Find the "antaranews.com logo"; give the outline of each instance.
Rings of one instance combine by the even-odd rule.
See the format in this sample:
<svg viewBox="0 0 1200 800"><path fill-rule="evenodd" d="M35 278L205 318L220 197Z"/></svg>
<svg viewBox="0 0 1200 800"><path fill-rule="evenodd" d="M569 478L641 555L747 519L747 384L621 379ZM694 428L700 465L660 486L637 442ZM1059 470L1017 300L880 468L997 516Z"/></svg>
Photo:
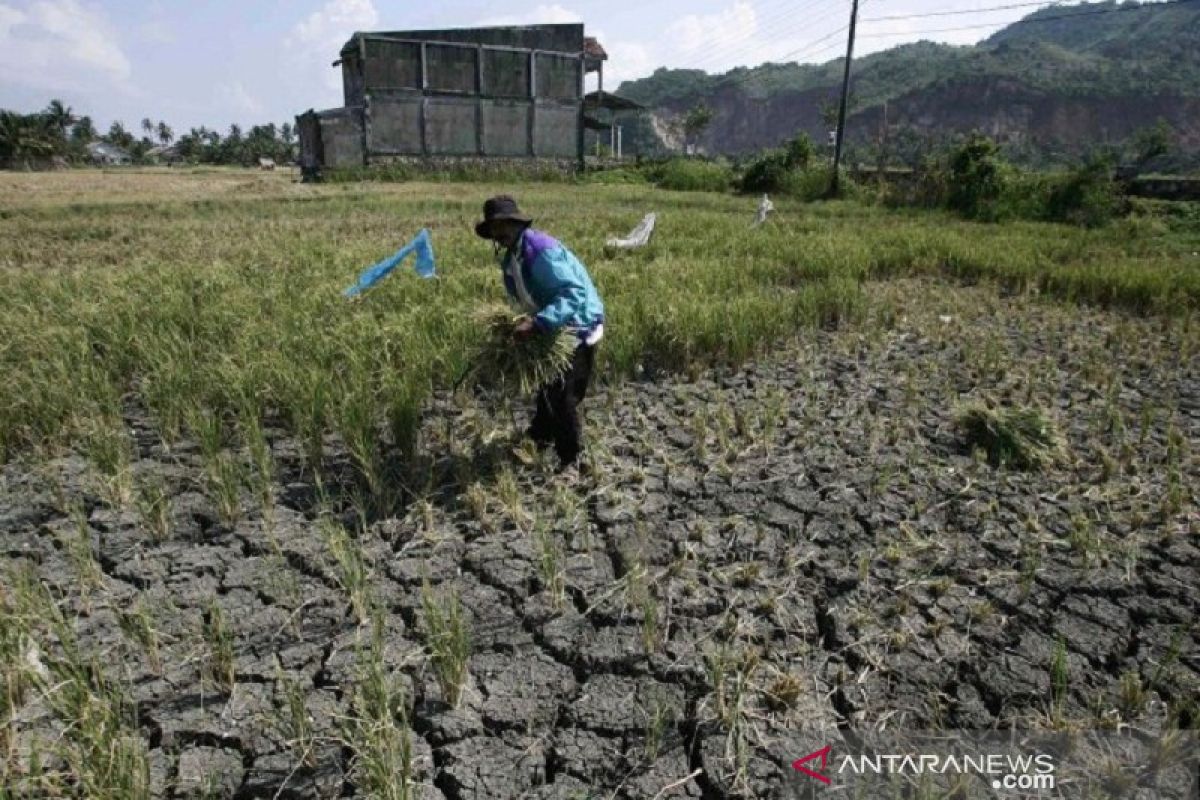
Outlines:
<svg viewBox="0 0 1200 800"><path fill-rule="evenodd" d="M831 756L833 746L828 745L792 762L793 769L826 785L831 785L834 779L826 773L829 762L833 761L833 775L838 778L869 776L975 775L990 782L993 789L1032 790L1049 790L1055 787L1055 758L1047 753L1006 754L994 753L935 754L931 753L888 753L844 755L839 758Z"/></svg>
<svg viewBox="0 0 1200 800"><path fill-rule="evenodd" d="M1086 730L1056 731L1034 730L982 731L954 730L932 731L842 731L842 737L791 761L792 785L811 797L818 793L832 797L879 799L916 796L912 792L945 791L945 796L1015 800L1030 798L1136 798L1140 800L1200 800L1200 743L1194 730L1173 728L1154 730Z"/></svg>

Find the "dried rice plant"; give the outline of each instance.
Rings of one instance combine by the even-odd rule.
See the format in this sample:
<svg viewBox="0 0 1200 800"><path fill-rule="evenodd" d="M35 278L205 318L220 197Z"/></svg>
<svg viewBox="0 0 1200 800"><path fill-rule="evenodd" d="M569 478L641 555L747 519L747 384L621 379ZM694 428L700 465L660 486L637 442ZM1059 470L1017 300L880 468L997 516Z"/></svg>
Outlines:
<svg viewBox="0 0 1200 800"><path fill-rule="evenodd" d="M475 320L485 328L486 335L470 360L470 366L464 380L465 385L479 385L527 395L536 391L542 386L561 377L570 367L578 342L575 332L564 328L551 335L541 333L519 340L514 338L514 330L525 317L504 306L492 305L475 312Z"/></svg>
<svg viewBox="0 0 1200 800"><path fill-rule="evenodd" d="M1011 466L1018 469L1035 471L1060 461L1065 452L1065 445L1061 434L1051 419L1037 408L992 409L982 404L973 404L963 409L958 416L958 423L970 447L984 450L991 465L1000 467Z"/></svg>

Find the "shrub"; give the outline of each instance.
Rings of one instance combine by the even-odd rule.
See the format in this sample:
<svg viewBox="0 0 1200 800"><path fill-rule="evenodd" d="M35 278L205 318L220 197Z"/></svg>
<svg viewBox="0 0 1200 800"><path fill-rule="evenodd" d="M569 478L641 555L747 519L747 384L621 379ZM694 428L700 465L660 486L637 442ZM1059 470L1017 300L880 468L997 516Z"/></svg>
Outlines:
<svg viewBox="0 0 1200 800"><path fill-rule="evenodd" d="M811 141L806 133L801 133L785 144L784 148L768 150L749 163L739 183L739 188L744 192L777 192L784 191L786 185L794 172L808 168L814 150Z"/></svg>
<svg viewBox="0 0 1200 800"><path fill-rule="evenodd" d="M944 158L927 158L918 170L916 183L909 192L893 192L890 197L892 204L911 204L927 207L945 206L970 219L993 222L1008 219L1021 219L1062 222L1090 227L1106 224L1126 207L1109 158L1094 157L1070 172L1057 174L1018 170L1002 160L995 144L982 135L974 134Z"/></svg>
<svg viewBox="0 0 1200 800"><path fill-rule="evenodd" d="M814 150L812 142L806 133L802 132L787 142L784 149L787 165L792 168L801 169L806 168L810 163Z"/></svg>
<svg viewBox="0 0 1200 800"><path fill-rule="evenodd" d="M790 171L779 188L780 193L807 202L828 198L832 177L832 167L828 163ZM839 180L838 198L862 198L861 185L855 183L844 169Z"/></svg>
<svg viewBox="0 0 1200 800"><path fill-rule="evenodd" d="M967 218L981 220L994 221L998 216L998 204L1004 192L1004 165L995 142L980 133L974 133L950 154L947 182L947 205Z"/></svg>
<svg viewBox="0 0 1200 800"><path fill-rule="evenodd" d="M763 154L750 163L739 182L739 189L744 192L778 192L788 176L788 170L785 153L781 150L771 150Z"/></svg>
<svg viewBox="0 0 1200 800"><path fill-rule="evenodd" d="M1057 177L1051 174L1009 168L1005 170L1003 194L994 206L994 220L1011 219L1043 220L1047 218L1046 208L1047 199L1055 184Z"/></svg>
<svg viewBox="0 0 1200 800"><path fill-rule="evenodd" d="M589 174L586 179L589 183L605 185L634 185L647 183L647 175L635 168L628 168L605 169L598 170Z"/></svg>
<svg viewBox="0 0 1200 800"><path fill-rule="evenodd" d="M889 195L890 205L913 205L926 208L939 208L947 205L949 193L949 174L943 160L933 156L925 156L915 170L915 179L909 187L894 188Z"/></svg>
<svg viewBox="0 0 1200 800"><path fill-rule="evenodd" d="M649 173L651 180L664 189L682 191L706 191L723 192L728 190L732 184L732 173L728 166L720 163L700 160L679 158L668 161L651 169Z"/></svg>
<svg viewBox="0 0 1200 800"><path fill-rule="evenodd" d="M1104 158L1092 158L1067 174L1065 178L1051 188L1045 203L1045 219L1091 227L1096 227L1107 223L1122 211L1125 203L1114 176L1111 162Z"/></svg>

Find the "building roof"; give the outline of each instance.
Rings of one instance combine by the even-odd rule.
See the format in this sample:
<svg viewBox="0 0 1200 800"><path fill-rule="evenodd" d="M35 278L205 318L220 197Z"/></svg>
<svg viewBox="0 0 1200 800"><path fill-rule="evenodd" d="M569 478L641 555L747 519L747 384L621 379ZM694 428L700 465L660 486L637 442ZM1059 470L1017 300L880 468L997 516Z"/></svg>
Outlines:
<svg viewBox="0 0 1200 800"><path fill-rule="evenodd" d="M583 51L589 59L603 60L607 60L608 56L605 50L595 37L589 37L585 36L583 43Z"/></svg>
<svg viewBox="0 0 1200 800"><path fill-rule="evenodd" d="M555 23L547 24L411 30L405 31L356 31L339 51L343 57L357 52L359 39L377 37L439 43L473 44L572 53L580 52L583 47L583 23Z"/></svg>
<svg viewBox="0 0 1200 800"><path fill-rule="evenodd" d="M630 99L608 92L593 91L584 95L584 107L589 110L600 108L612 111L635 110L641 110L647 107Z"/></svg>
<svg viewBox="0 0 1200 800"><path fill-rule="evenodd" d="M130 154L124 150L107 142L101 141L94 141L87 144L86 147L89 153L94 156L102 156L108 158L127 159L131 158Z"/></svg>

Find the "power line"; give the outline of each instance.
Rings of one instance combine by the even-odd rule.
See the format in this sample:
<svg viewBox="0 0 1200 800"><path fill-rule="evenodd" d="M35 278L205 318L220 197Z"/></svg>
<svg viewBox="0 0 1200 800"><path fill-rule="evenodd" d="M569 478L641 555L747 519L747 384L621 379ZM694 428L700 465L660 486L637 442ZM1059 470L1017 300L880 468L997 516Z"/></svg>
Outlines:
<svg viewBox="0 0 1200 800"><path fill-rule="evenodd" d="M785 19L796 14L800 10L822 1L820 0L812 0L809 5L798 9L788 2L772 8L766 13L760 16L757 10L754 10L756 27L768 24L774 25L780 20ZM703 52L710 52L714 50L729 49L737 49L741 44L726 42ZM682 54L691 54L704 48L706 42L702 41L684 50Z"/></svg>
<svg viewBox="0 0 1200 800"><path fill-rule="evenodd" d="M838 46L837 41L820 47L816 46L849 31L850 25L846 24L803 46L778 57L774 63L784 65L784 59L806 57L824 52ZM728 79L719 84L718 88L740 85L760 77L758 68L750 68L746 75L733 79ZM864 6L873 0L861 0L859 7Z"/></svg>
<svg viewBox="0 0 1200 800"><path fill-rule="evenodd" d="M1010 4L985 8L972 9L947 10L912 14L894 15L864 18L859 21L863 23L885 21L905 20L929 17L946 16L954 16L1035 7L1050 7L1061 4L1061 0L1055 0L1055 2L1048 2L1042 0L1038 2L1027 2Z"/></svg>
<svg viewBox="0 0 1200 800"><path fill-rule="evenodd" d="M752 57L754 53L761 52L763 42L778 38L780 30L789 32L800 28L792 22L801 19L806 15L810 14L825 0L817 0L802 7L791 9L773 18L757 20L755 32L744 39L717 45L700 54L691 67L708 70L716 68L719 63L726 61ZM763 38L762 31L775 31L774 35Z"/></svg>
<svg viewBox="0 0 1200 800"><path fill-rule="evenodd" d="M883 38L899 36L922 36L927 34L946 33L979 29L1003 25L1010 27L1022 24L1047 22L1087 16L1092 16L1182 5L1200 2L1200 0L1164 0L1166 1L1134 6L1121 6L1105 9L1100 9L1040 17L1029 17L1009 23L994 22L948 28L932 29L921 31L905 31L861 34L859 38Z"/></svg>
<svg viewBox="0 0 1200 800"><path fill-rule="evenodd" d="M762 41L751 41L748 47L739 46L720 48L711 51L697 64L697 68L711 67L720 61L740 58L744 54L749 54L761 50ZM780 16L769 23L770 27L777 27L786 20L797 18L804 12L812 11L822 4L823 0L817 0ZM824 13L818 12L804 20L805 27L810 27L814 24L821 22L841 13L841 8L835 6L830 8ZM775 35L767 37L766 42L778 42L793 31L781 31ZM764 22L759 27L767 27L768 23Z"/></svg>
<svg viewBox="0 0 1200 800"><path fill-rule="evenodd" d="M802 47L779 56L779 60L791 58L795 58L812 50L814 46L827 41L839 35L848 31L849 25L844 25L839 28L817 39ZM821 48L816 52L829 49L829 47Z"/></svg>

